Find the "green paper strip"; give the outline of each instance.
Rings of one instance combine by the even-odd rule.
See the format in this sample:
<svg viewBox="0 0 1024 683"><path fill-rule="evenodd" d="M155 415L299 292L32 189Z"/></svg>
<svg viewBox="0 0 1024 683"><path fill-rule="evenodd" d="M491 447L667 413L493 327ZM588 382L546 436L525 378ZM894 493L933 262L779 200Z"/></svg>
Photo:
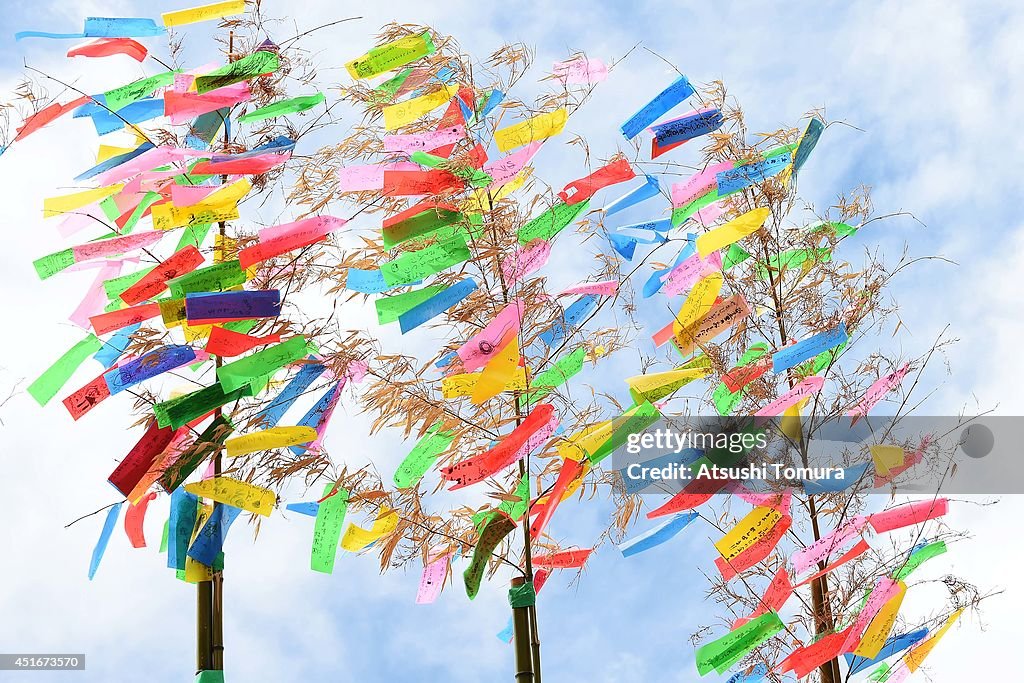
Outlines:
<svg viewBox="0 0 1024 683"><path fill-rule="evenodd" d="M219 381L223 387L224 391L231 392L251 382L255 379L271 374L285 365L303 358L307 353L307 345L305 337L300 334L281 343L219 367L216 372Z"/></svg>
<svg viewBox="0 0 1024 683"><path fill-rule="evenodd" d="M498 509L505 513L515 521L519 521L526 512L529 506L530 487L528 477L521 477L513 495L518 497L518 501L503 501Z"/></svg>
<svg viewBox="0 0 1024 683"><path fill-rule="evenodd" d="M743 395L743 389L732 393L724 382L720 382L712 394L712 401L719 415L725 416L730 415L742 399ZM737 366L746 366L765 355L768 350L767 344L760 342L754 344L744 352L738 361Z"/></svg>
<svg viewBox="0 0 1024 683"><path fill-rule="evenodd" d="M103 342L93 334L89 335L77 343L63 355L38 378L28 386L27 391L41 406L45 406L70 379L83 362L102 348Z"/></svg>
<svg viewBox="0 0 1024 683"><path fill-rule="evenodd" d="M319 92L313 95L296 97L274 103L257 109L238 118L238 122L247 123L305 111L325 101L325 95Z"/></svg>
<svg viewBox="0 0 1024 683"><path fill-rule="evenodd" d="M169 531L169 519L164 522L159 551L161 553L167 552Z"/></svg>
<svg viewBox="0 0 1024 683"><path fill-rule="evenodd" d="M343 525L347 509L348 497L348 490L339 487L338 491L320 503L317 512L314 529L311 553L311 570L328 574L333 573ZM335 489L336 483L329 483L325 485L321 498L327 496Z"/></svg>
<svg viewBox="0 0 1024 683"><path fill-rule="evenodd" d="M160 484L166 491L171 492L178 488L206 459L215 457L222 449L226 440L234 431L234 425L222 415L218 415L191 445L182 452L173 463L166 468L159 479Z"/></svg>
<svg viewBox="0 0 1024 683"><path fill-rule="evenodd" d="M279 59L277 53L266 51L258 51L241 59L195 79L196 91L199 95L245 80L249 80L258 76L275 72L279 67Z"/></svg>
<svg viewBox="0 0 1024 683"><path fill-rule="evenodd" d="M401 315L438 293L447 288L443 285L434 285L396 295L383 297L376 300L375 305L379 324L383 325L397 321Z"/></svg>
<svg viewBox="0 0 1024 683"><path fill-rule="evenodd" d="M381 265L380 269L385 282L389 286L411 284L450 267L468 260L472 256L464 236L460 235L451 240L437 243L423 249L402 254L397 258Z"/></svg>
<svg viewBox="0 0 1024 683"><path fill-rule="evenodd" d="M106 107L115 112L134 102L138 101L150 95L159 88L173 85L176 71L169 71L141 79L104 93L104 103Z"/></svg>
<svg viewBox="0 0 1024 683"><path fill-rule="evenodd" d="M65 250L44 256L32 262L40 280L44 280L69 267L75 263L74 250L70 248Z"/></svg>
<svg viewBox="0 0 1024 683"><path fill-rule="evenodd" d="M751 258L751 254L742 249L738 244L734 243L730 245L730 246L723 260L723 270L727 270Z"/></svg>
<svg viewBox="0 0 1024 683"><path fill-rule="evenodd" d="M713 670L720 674L739 661L750 651L783 629L784 625L777 613L771 611L752 620L723 637L702 646L696 651L695 656L698 672L702 676Z"/></svg>
<svg viewBox="0 0 1024 683"><path fill-rule="evenodd" d="M121 294L152 271L154 267L150 267L139 271L119 276L103 282L103 287L108 300L115 301L121 303L120 296Z"/></svg>
<svg viewBox="0 0 1024 683"><path fill-rule="evenodd" d="M411 36L370 49L367 53L346 65L348 72L355 78L369 78L402 67L411 62L435 52L435 47L429 32L425 32L417 36Z"/></svg>
<svg viewBox="0 0 1024 683"><path fill-rule="evenodd" d="M218 383L191 393L153 405L153 411L159 426L164 427L170 426L175 429L209 412L226 404L252 395L251 387L247 384L233 391L225 392L222 386Z"/></svg>
<svg viewBox="0 0 1024 683"><path fill-rule="evenodd" d="M147 192L133 211L129 217L121 231L121 235L128 234L132 231L147 209L160 199L161 195L156 192Z"/></svg>
<svg viewBox="0 0 1024 683"><path fill-rule="evenodd" d="M209 233L212 227L212 223L208 223L185 227L182 234L175 251L179 251L186 246L190 245L201 248Z"/></svg>
<svg viewBox="0 0 1024 683"><path fill-rule="evenodd" d="M399 90L411 74L413 70L411 68L407 68L394 77L377 86L374 90L380 97L381 102L390 101L395 97L395 93Z"/></svg>
<svg viewBox="0 0 1024 683"><path fill-rule="evenodd" d="M468 182L474 187L480 188L488 186L493 182L493 178L482 170L466 166L447 168L450 159L420 151L415 151L410 156L410 161L434 169L443 168L457 177Z"/></svg>
<svg viewBox="0 0 1024 683"><path fill-rule="evenodd" d="M944 541L937 541L926 545L912 553L905 564L896 574L894 578L897 580L902 580L912 573L923 563L948 551Z"/></svg>
<svg viewBox="0 0 1024 683"><path fill-rule="evenodd" d="M464 573L464 582L467 594L471 600L475 598L478 592L486 569L493 552L506 536L512 532L517 526L513 520L504 514L499 514L490 519L485 526L475 547L471 563Z"/></svg>
<svg viewBox="0 0 1024 683"><path fill-rule="evenodd" d="M574 204L559 203L528 222L520 228L517 234L518 241L522 244L527 244L532 240L538 238L546 240L550 240L574 220L589 207L589 200Z"/></svg>
<svg viewBox="0 0 1024 683"><path fill-rule="evenodd" d="M508 595L509 603L512 608L518 608L534 606L536 603L536 594L532 582L526 582L520 586L510 588Z"/></svg>
<svg viewBox="0 0 1024 683"><path fill-rule="evenodd" d="M596 465L616 449L625 444L631 434L639 433L661 418L661 413L649 402L644 402L628 410L621 416L614 419L612 425L613 429L612 434L607 440L598 447L594 453L589 455L590 464Z"/></svg>
<svg viewBox="0 0 1024 683"><path fill-rule="evenodd" d="M672 226L677 227L683 223L697 212L718 200L720 198L717 187L705 194L680 207L674 208L671 216Z"/></svg>
<svg viewBox="0 0 1024 683"><path fill-rule="evenodd" d="M425 236L446 226L459 222L463 216L460 212L442 208L431 208L383 229L383 241L385 248L390 249L401 243L414 238Z"/></svg>
<svg viewBox="0 0 1024 683"><path fill-rule="evenodd" d="M416 444L397 469L394 475L394 483L397 488L407 488L416 485L441 454L448 449L454 439L454 435L440 431L441 423L435 423Z"/></svg>
<svg viewBox="0 0 1024 683"><path fill-rule="evenodd" d="M539 401L554 389L562 385L581 371L587 353L584 346L576 349L571 353L558 359L551 367L534 377L530 384L531 390L526 399L527 403L534 403Z"/></svg>
<svg viewBox="0 0 1024 683"><path fill-rule="evenodd" d="M240 268L239 260L232 260L198 269L167 282L171 298L182 298L188 293L223 291L235 286L243 284L246 280L245 272Z"/></svg>

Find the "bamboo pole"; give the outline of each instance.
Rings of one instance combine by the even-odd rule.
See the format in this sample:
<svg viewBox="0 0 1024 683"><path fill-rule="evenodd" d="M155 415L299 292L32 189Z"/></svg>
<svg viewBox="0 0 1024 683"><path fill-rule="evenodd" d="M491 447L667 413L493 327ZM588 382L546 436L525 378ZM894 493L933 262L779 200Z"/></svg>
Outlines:
<svg viewBox="0 0 1024 683"><path fill-rule="evenodd" d="M532 643L530 617L530 607L513 607L513 628L515 655L515 683L535 683ZM525 576L517 576L510 581L514 589L525 585L529 579Z"/></svg>

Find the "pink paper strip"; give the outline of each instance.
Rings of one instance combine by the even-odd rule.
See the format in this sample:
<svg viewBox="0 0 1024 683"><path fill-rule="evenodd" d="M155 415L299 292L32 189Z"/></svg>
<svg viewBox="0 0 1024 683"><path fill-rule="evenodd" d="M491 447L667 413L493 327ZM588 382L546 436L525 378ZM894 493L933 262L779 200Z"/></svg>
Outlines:
<svg viewBox="0 0 1024 683"><path fill-rule="evenodd" d="M909 526L922 523L945 515L948 511L948 498L939 498L932 500L925 500L902 505L883 512L873 514L868 517L870 523L875 532L882 533Z"/></svg>
<svg viewBox="0 0 1024 683"><path fill-rule="evenodd" d="M538 270L545 265L549 258L551 250L551 243L541 239L535 239L525 246L518 249L514 260L507 260L502 263L502 268L507 284L515 284L521 282L524 278Z"/></svg>
<svg viewBox="0 0 1024 683"><path fill-rule="evenodd" d="M708 167L703 171L692 176L683 183L676 183L671 186L671 199L673 207L680 207L686 205L707 192L716 185L716 177L719 172L732 168L734 164L730 161L725 161Z"/></svg>
<svg viewBox="0 0 1024 683"><path fill-rule="evenodd" d="M440 594L447 574L450 555L444 555L424 567L416 598L416 604L429 604L434 602Z"/></svg>
<svg viewBox="0 0 1024 683"><path fill-rule="evenodd" d="M885 603L897 595L900 591L899 582L889 577L881 577L876 584L863 608L858 615L843 645L839 650L839 654L851 652L856 648L863 636L864 631Z"/></svg>
<svg viewBox="0 0 1024 683"><path fill-rule="evenodd" d="M722 267L722 260L720 252L714 252L706 259L702 259L698 253L686 259L664 277L662 291L668 295L677 295L690 288L701 278L714 272L720 271Z"/></svg>
<svg viewBox="0 0 1024 683"><path fill-rule="evenodd" d="M350 166L339 168L337 172L339 191L344 192L375 190L382 190L384 186L384 171L411 171L422 170L419 165L407 162L395 162L397 163L362 165Z"/></svg>
<svg viewBox="0 0 1024 683"><path fill-rule="evenodd" d="M758 417L778 417L788 408L796 404L801 400L817 393L823 388L824 378L815 376L807 378L754 414Z"/></svg>
<svg viewBox="0 0 1024 683"><path fill-rule="evenodd" d="M69 317L70 321L81 328L87 330L91 329L90 317L102 313L106 302L106 296L103 287L103 282L119 275L123 265L123 261L111 261L103 264L81 303Z"/></svg>
<svg viewBox="0 0 1024 683"><path fill-rule="evenodd" d="M801 574L814 564L824 559L832 553L845 545L854 538L859 537L861 532L867 523L867 516L856 516L842 526L806 547L795 551L790 558L796 576Z"/></svg>
<svg viewBox="0 0 1024 683"><path fill-rule="evenodd" d="M578 294L595 294L605 296L613 296L617 291L619 284L619 280L607 280L596 282L584 282L573 285L559 293L558 296Z"/></svg>
<svg viewBox="0 0 1024 683"><path fill-rule="evenodd" d="M463 125L455 125L446 127L436 131L416 134L398 135L384 135L384 151L410 154L416 151L430 151L446 145L456 143L465 137L466 133Z"/></svg>
<svg viewBox="0 0 1024 683"><path fill-rule="evenodd" d="M165 146L161 146L148 150L140 155L102 173L97 176L96 180L99 186L104 186L119 182L130 177L173 162L205 155L203 151L188 149L181 149ZM174 174L180 174L180 170Z"/></svg>
<svg viewBox="0 0 1024 683"><path fill-rule="evenodd" d="M871 385L857 404L847 413L847 417L858 417L867 415L871 408L875 405L888 393L898 387L910 369L909 362L895 372L880 378Z"/></svg>
<svg viewBox="0 0 1024 683"><path fill-rule="evenodd" d="M608 75L608 68L601 59L580 57L572 60L555 63L552 68L554 75L565 84L578 85L583 85L595 83L605 80Z"/></svg>
<svg viewBox="0 0 1024 683"><path fill-rule="evenodd" d="M721 200L707 206L696 213L693 217L696 222L704 226L708 226L712 224L722 215L726 212L725 201Z"/></svg>
<svg viewBox="0 0 1024 683"><path fill-rule="evenodd" d="M504 307L481 332L470 339L456 351L462 361L466 372L472 372L481 368L488 362L499 349L500 343L510 331L514 330L518 332L523 312L523 305L521 301L515 300Z"/></svg>
<svg viewBox="0 0 1024 683"><path fill-rule="evenodd" d="M134 250L143 248L158 242L166 233L162 231L148 231L120 237L91 242L73 247L73 254L76 262L105 257L120 255Z"/></svg>
<svg viewBox="0 0 1024 683"><path fill-rule="evenodd" d="M543 141L534 141L520 149L485 165L483 171L492 177L493 181L489 187L491 190L512 180L529 162L542 146Z"/></svg>

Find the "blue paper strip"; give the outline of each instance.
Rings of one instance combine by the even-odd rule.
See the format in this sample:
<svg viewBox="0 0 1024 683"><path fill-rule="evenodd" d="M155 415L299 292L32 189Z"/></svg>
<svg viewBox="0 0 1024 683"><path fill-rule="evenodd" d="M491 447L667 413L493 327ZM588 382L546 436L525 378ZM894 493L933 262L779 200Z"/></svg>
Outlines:
<svg viewBox="0 0 1024 683"><path fill-rule="evenodd" d="M118 110L116 114L101 108L97 111L89 115L98 135L105 135L124 128L126 120L129 124L138 124L164 115L164 100L160 99L147 99L136 101Z"/></svg>
<svg viewBox="0 0 1024 683"><path fill-rule="evenodd" d="M924 639L928 634L928 628L922 628L912 632L888 638L876 657L870 659L850 654L844 655L849 666L849 673L852 674L870 667L910 647Z"/></svg>
<svg viewBox="0 0 1024 683"><path fill-rule="evenodd" d="M842 491L856 484L864 475L869 463L863 463L842 469L843 475L841 479L835 470L830 471L827 477L814 480L803 480L803 484L806 494L818 494Z"/></svg>
<svg viewBox="0 0 1024 683"><path fill-rule="evenodd" d="M773 176L785 169L791 161L791 156L788 152L759 161L719 172L716 177L719 198L738 191L739 191Z"/></svg>
<svg viewBox="0 0 1024 683"><path fill-rule="evenodd" d="M89 580L93 579L104 554L110 538L116 524L122 504L124 504L119 502L109 509L100 535L91 557L90 565L88 575Z"/></svg>
<svg viewBox="0 0 1024 683"><path fill-rule="evenodd" d="M349 268L347 272L346 283L346 289L368 294L381 293L388 290L390 287L385 281L382 273L379 269L371 270L362 270L354 268Z"/></svg>
<svg viewBox="0 0 1024 683"><path fill-rule="evenodd" d="M848 338L847 331L843 322L838 327L819 333L788 346L782 348L772 354L773 372L777 374L808 360L827 350L846 342Z"/></svg>
<svg viewBox="0 0 1024 683"><path fill-rule="evenodd" d="M190 323L205 321L260 318L271 318L280 315L281 302L279 290L255 290L253 291L236 291L209 293L187 293L185 298L186 316Z"/></svg>
<svg viewBox="0 0 1024 683"><path fill-rule="evenodd" d="M495 89L490 92L487 100L480 113L480 117L482 118L497 107L504 99L505 95L502 91Z"/></svg>
<svg viewBox="0 0 1024 683"><path fill-rule="evenodd" d="M473 279L468 278L458 282L417 305L399 316L400 329L403 334L414 329L459 303L477 289L477 285Z"/></svg>
<svg viewBox="0 0 1024 683"><path fill-rule="evenodd" d="M195 525L199 500L198 497L186 491L180 486L171 493L168 529L168 545L167 566L172 569L184 570L186 554Z"/></svg>
<svg viewBox="0 0 1024 683"><path fill-rule="evenodd" d="M668 541L700 515L695 510L675 515L665 522L617 546L625 558L650 549Z"/></svg>
<svg viewBox="0 0 1024 683"><path fill-rule="evenodd" d="M692 465L704 455L704 450L693 448L684 448L679 453L671 452L639 463L642 467L651 470L659 470L674 465L684 466ZM643 476L629 477L629 467L631 463L624 468L617 470L628 494L638 494L663 479L656 479L648 473ZM638 475L643 473L634 471Z"/></svg>
<svg viewBox="0 0 1024 683"><path fill-rule="evenodd" d="M749 673L739 672L731 676L725 683L759 683L765 679L768 673L767 665L763 663L758 663Z"/></svg>
<svg viewBox="0 0 1024 683"><path fill-rule="evenodd" d="M218 504L196 536L195 540L187 551L187 556L208 567L213 567L216 558L222 551L225 538L231 525L241 512L239 508L224 504Z"/></svg>
<svg viewBox="0 0 1024 683"><path fill-rule="evenodd" d="M640 223L631 224L619 227L618 230L643 230L652 231L660 233L667 232L673 228L671 218L664 218L666 219L653 220Z"/></svg>
<svg viewBox="0 0 1024 683"><path fill-rule="evenodd" d="M823 123L817 118L812 118L799 142L798 146L793 155L793 168L794 172L798 172L802 167L818 142L825 127Z"/></svg>
<svg viewBox="0 0 1024 683"><path fill-rule="evenodd" d="M549 328L540 334L539 338L549 347L553 347L561 343L567 336L567 329L575 328L587 316L596 309L601 298L598 294L584 295L572 303L565 311L562 319L557 321Z"/></svg>
<svg viewBox="0 0 1024 683"><path fill-rule="evenodd" d="M276 426L287 410L312 384L325 370L325 366L318 364L304 364L296 374L275 398L262 410L257 415L254 422L264 428L270 428Z"/></svg>
<svg viewBox="0 0 1024 683"><path fill-rule="evenodd" d="M226 107L212 112L205 113L196 118L191 125L191 130L186 137L186 143L193 149L202 150L207 148L217 136L222 126L229 124L229 118L230 108Z"/></svg>
<svg viewBox="0 0 1024 683"><path fill-rule="evenodd" d="M183 345L168 345L149 352L140 357L129 362L104 374L104 378L111 394L116 394L130 387L175 368L188 364L196 360L195 350L191 346Z"/></svg>
<svg viewBox="0 0 1024 683"><path fill-rule="evenodd" d="M322 419L327 412L334 401L335 396L342 388L342 382L336 382L307 412L297 425L315 428L319 425ZM306 445L289 446L289 449L296 455L302 455L306 450Z"/></svg>
<svg viewBox="0 0 1024 683"><path fill-rule="evenodd" d="M106 368L110 368L126 351L130 343L130 336L142 326L140 322L117 331L111 338L103 342L104 345L93 357Z"/></svg>
<svg viewBox="0 0 1024 683"><path fill-rule="evenodd" d="M612 202L604 208L606 217L633 206L656 196L660 194L660 185L658 179L653 176L645 174L645 183Z"/></svg>
<svg viewBox="0 0 1024 683"><path fill-rule="evenodd" d="M304 502L287 504L285 509L301 514L313 517L317 516L320 504L314 501L312 502Z"/></svg>
<svg viewBox="0 0 1024 683"><path fill-rule="evenodd" d="M695 90L686 77L681 75L669 86L642 108L621 126L621 130L626 139L631 139L659 118L694 94Z"/></svg>
<svg viewBox="0 0 1024 683"><path fill-rule="evenodd" d="M149 142L144 142L137 148L129 152L109 158L79 175L75 177L75 181L81 181L86 180L125 163L147 151L154 148L153 144Z"/></svg>
<svg viewBox="0 0 1024 683"><path fill-rule="evenodd" d="M714 131L723 126L724 120L719 110L714 109L710 111L703 112L654 126L652 129L659 146L665 146L689 140Z"/></svg>

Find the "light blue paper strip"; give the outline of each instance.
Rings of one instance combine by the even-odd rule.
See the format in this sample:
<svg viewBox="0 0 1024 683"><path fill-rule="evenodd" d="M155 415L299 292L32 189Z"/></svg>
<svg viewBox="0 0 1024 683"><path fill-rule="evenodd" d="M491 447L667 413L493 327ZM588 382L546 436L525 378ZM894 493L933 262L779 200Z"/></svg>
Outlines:
<svg viewBox="0 0 1024 683"><path fill-rule="evenodd" d="M92 554L90 564L88 576L89 580L93 579L102 559L117 521L121 507L123 503L119 502L109 509L100 535Z"/></svg>
<svg viewBox="0 0 1024 683"><path fill-rule="evenodd" d="M739 672L731 676L725 683L759 683L764 680L768 673L767 666L763 663L758 663L749 673Z"/></svg>
<svg viewBox="0 0 1024 683"><path fill-rule="evenodd" d="M504 99L505 95L500 90L494 89L489 95L487 100L480 113L480 117L482 118L497 107Z"/></svg>
<svg viewBox="0 0 1024 683"><path fill-rule="evenodd" d="M653 176L645 174L645 183L612 202L604 207L606 217L633 206L656 196L660 195L660 185L658 179Z"/></svg>
<svg viewBox="0 0 1024 683"><path fill-rule="evenodd" d="M850 654L845 654L850 674L857 673L897 654L923 640L928 634L928 628L922 628L912 632L888 638L876 657L870 659Z"/></svg>
<svg viewBox="0 0 1024 683"><path fill-rule="evenodd" d="M668 541L676 535L699 515L695 510L675 515L665 522L617 546L625 558L650 549Z"/></svg>
<svg viewBox="0 0 1024 683"><path fill-rule="evenodd" d="M565 311L562 319L557 321L549 328L540 334L539 338L549 347L558 346L568 335L568 331L578 326L584 318L596 309L601 298L599 295L585 295L573 302Z"/></svg>
<svg viewBox="0 0 1024 683"><path fill-rule="evenodd" d="M507 643L511 642L514 636L513 618L509 617L507 625L503 630L496 634L497 638Z"/></svg>
<svg viewBox="0 0 1024 683"><path fill-rule="evenodd" d="M679 453L671 452L639 463L641 467L650 470L659 470L674 465L685 466L692 465L704 455L704 450L693 448L684 448ZM628 494L637 494L662 480L651 477L649 472L645 474L639 471L633 471L638 476L630 476L629 468L631 464L618 470Z"/></svg>
<svg viewBox="0 0 1024 683"><path fill-rule="evenodd" d="M388 290L389 286L385 281L382 273L379 269L375 270L362 270L353 268L349 268L347 274L345 288L350 290L368 294L381 293Z"/></svg>
<svg viewBox="0 0 1024 683"><path fill-rule="evenodd" d="M424 301L399 316L399 322L402 335L414 329L459 303L477 289L477 285L473 279L467 278L458 282Z"/></svg>
<svg viewBox="0 0 1024 683"><path fill-rule="evenodd" d="M671 218L655 220L621 226L616 230L641 230L652 231L660 233L667 232L673 228Z"/></svg>
<svg viewBox="0 0 1024 683"><path fill-rule="evenodd" d="M316 517L319 509L320 504L314 501L312 502L304 502L287 504L286 509L297 513L313 517Z"/></svg>
<svg viewBox="0 0 1024 683"><path fill-rule="evenodd" d="M93 357L105 367L109 369L126 351L130 343L130 336L141 327L141 322L119 330L108 340L104 341L104 345Z"/></svg>
<svg viewBox="0 0 1024 683"><path fill-rule="evenodd" d="M287 410L325 370L324 366L319 364L304 364L299 371L270 403L261 411L257 414L255 423L259 424L264 428L270 428L276 426ZM314 358L310 355L309 360Z"/></svg>
<svg viewBox="0 0 1024 683"><path fill-rule="evenodd" d="M167 566L172 569L184 570L186 555L196 519L198 502L198 497L184 490L180 485L171 493L170 514L168 525L168 545Z"/></svg>
<svg viewBox="0 0 1024 683"><path fill-rule="evenodd" d="M681 75L669 86L642 108L621 126L621 130L626 139L631 139L659 118L694 94L695 90L686 77Z"/></svg>
<svg viewBox="0 0 1024 683"><path fill-rule="evenodd" d="M309 410L299 422L296 426L304 426L316 429L334 401L336 395L341 389L344 383L339 381L334 384ZM307 446L303 445L289 446L289 449L296 455L302 455L306 450Z"/></svg>
<svg viewBox="0 0 1024 683"><path fill-rule="evenodd" d="M215 506L213 511L187 552L187 556L208 567L212 567L216 558L222 551L226 536L231 525L242 511L238 508L223 503Z"/></svg>
<svg viewBox="0 0 1024 683"><path fill-rule="evenodd" d="M805 492L809 494L818 494L842 491L854 485L865 475L869 462L842 469L843 476L839 477L837 471L832 470L826 478L811 480L803 480Z"/></svg>
<svg viewBox="0 0 1024 683"><path fill-rule="evenodd" d="M849 337L844 323L840 323L838 327L814 335L799 342L782 348L772 354L773 372L777 374L782 372L816 356L820 353L846 342Z"/></svg>

